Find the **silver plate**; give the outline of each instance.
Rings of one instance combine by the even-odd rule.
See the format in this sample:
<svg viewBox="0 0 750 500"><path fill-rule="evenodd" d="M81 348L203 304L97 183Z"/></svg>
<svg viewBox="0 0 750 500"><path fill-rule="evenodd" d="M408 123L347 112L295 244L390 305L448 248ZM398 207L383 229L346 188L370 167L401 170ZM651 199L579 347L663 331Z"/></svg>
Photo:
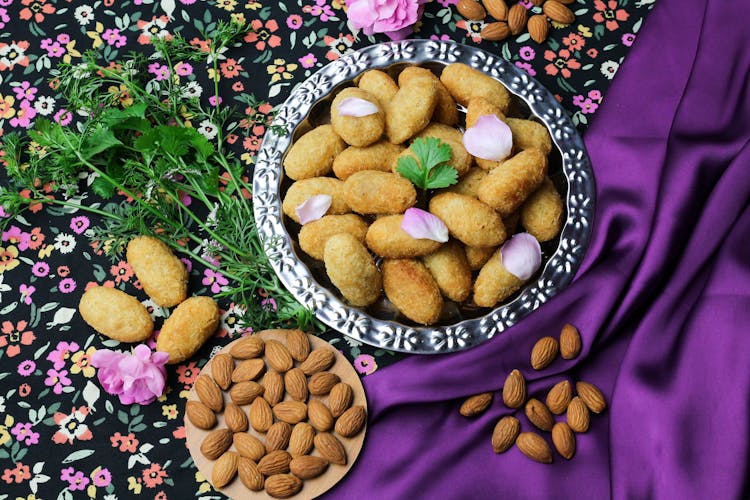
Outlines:
<svg viewBox="0 0 750 500"><path fill-rule="evenodd" d="M570 283L583 258L589 240L594 210L595 192L593 172L582 139L564 110L549 91L525 72L502 58L476 48L445 41L408 40L373 45L346 55L324 67L295 88L276 116L273 124L288 133L284 135L269 130L257 155L253 181L254 210L261 241L279 278L296 299L314 312L319 320L342 333L365 343L391 350L412 353L441 353L465 350L491 338L507 329L535 310ZM290 181L283 178L282 160L292 141L315 124L316 117L336 92L351 83L354 78L368 69L390 70L408 64L417 64L438 68L454 62L465 63L499 80L524 103L529 115L547 126L557 147L550 162L550 174L561 192L565 193L567 217L559 238L542 246L545 258L541 270L509 301L492 310L482 310L474 317L455 316L436 327L417 326L345 304L312 261L297 248L282 213L282 192Z"/></svg>

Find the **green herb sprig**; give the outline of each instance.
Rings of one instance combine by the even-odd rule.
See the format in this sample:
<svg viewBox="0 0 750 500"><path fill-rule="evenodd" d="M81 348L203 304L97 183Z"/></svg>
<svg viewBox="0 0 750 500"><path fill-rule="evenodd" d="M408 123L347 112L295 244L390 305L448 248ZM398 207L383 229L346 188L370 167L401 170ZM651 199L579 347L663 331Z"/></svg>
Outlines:
<svg viewBox="0 0 750 500"><path fill-rule="evenodd" d="M434 137L425 138L418 138L413 141L409 149L412 151L413 155L402 156L398 161L396 170L416 186L424 191L431 189L447 187L456 183L459 176L456 169L449 164L451 157L451 146Z"/></svg>
<svg viewBox="0 0 750 500"><path fill-rule="evenodd" d="M251 190L240 163L224 145L224 128L234 115L232 109L217 105L206 110L197 98L186 98L184 89L171 77L159 80L150 76L144 66L157 59L172 69L178 61L205 61L218 74L217 56L247 30L236 23L219 23L216 31L203 36L210 43L208 52L192 46L178 35L169 40L154 40L156 52L149 58L135 53L109 67L99 66L96 52L85 53L82 64L61 64L55 74L69 109L86 117L74 128L39 118L25 138L12 133L4 138L3 149L7 175L14 185L0 188L0 203L11 217L0 221L0 227L35 204L41 203L97 213L103 225L92 228L98 247L115 257L136 234L152 234L175 250L229 278L231 285L217 295L227 297L244 310L243 323L256 329L295 324L304 329L315 322L313 314L298 303L280 283L259 240L252 209ZM85 205L71 198L79 192L82 177L91 182L90 189L106 201L102 204ZM215 135L211 141L187 122L210 124ZM275 308L260 300L267 294L274 298ZM214 96L218 104L218 81L214 80ZM188 205L183 201L187 195L193 201ZM52 197L43 187L52 186Z"/></svg>

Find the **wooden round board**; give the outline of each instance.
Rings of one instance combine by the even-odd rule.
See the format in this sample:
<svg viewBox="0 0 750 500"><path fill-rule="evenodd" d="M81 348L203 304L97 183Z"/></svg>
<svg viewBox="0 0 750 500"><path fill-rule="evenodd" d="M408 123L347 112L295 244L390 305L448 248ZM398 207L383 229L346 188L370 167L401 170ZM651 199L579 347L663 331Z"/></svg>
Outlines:
<svg viewBox="0 0 750 500"><path fill-rule="evenodd" d="M356 436L347 439L336 434L346 450L347 465L330 464L327 470L319 477L303 481L302 490L293 498L315 498L328 490L344 477L355 461L363 445L366 429L366 422L364 427ZM312 335L308 335L312 349L324 347L329 349L335 353L335 362L329 371L339 376L342 382L349 384L353 390L352 406L360 405L368 409L363 387L360 378L353 367L341 353L326 342ZM217 425L212 429L204 430L193 425L187 417L185 421L187 446L196 465L205 478L211 483L213 468L215 462L204 457L200 450L200 446L206 436L212 431L226 427L223 412L217 415ZM219 491L235 500L273 498L263 490L254 492L245 487L236 476L233 481ZM285 345L286 332L282 330L267 330L255 334L265 340L274 339ZM265 442L265 434L256 432L251 426L247 432ZM188 395L188 400L199 401L194 387ZM211 362L210 359L200 373L211 374ZM316 396L310 395L308 399L318 399L327 404L327 396ZM220 352L228 353L231 347L238 339L224 347ZM225 405L231 402L228 392L223 392ZM241 407L247 415L250 408L249 404ZM318 451L314 449L310 454L319 456ZM285 394L284 400L291 400L289 394ZM229 450L235 450L233 445ZM295 367L300 363L295 362Z"/></svg>

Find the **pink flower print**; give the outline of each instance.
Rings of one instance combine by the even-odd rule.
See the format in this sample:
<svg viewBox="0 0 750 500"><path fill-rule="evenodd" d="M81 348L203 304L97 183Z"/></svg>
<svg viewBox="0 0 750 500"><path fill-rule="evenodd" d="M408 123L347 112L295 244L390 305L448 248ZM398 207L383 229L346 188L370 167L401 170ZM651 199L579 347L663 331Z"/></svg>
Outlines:
<svg viewBox="0 0 750 500"><path fill-rule="evenodd" d="M519 49L519 55L522 60L527 61L533 60L536 54L533 48L529 46L524 46Z"/></svg>
<svg viewBox="0 0 750 500"><path fill-rule="evenodd" d="M228 285L228 280L220 273L209 269L204 270L204 277L201 283L206 286L210 286L210 289L213 294L216 294L222 291L222 287Z"/></svg>
<svg viewBox="0 0 750 500"><path fill-rule="evenodd" d="M7 231L2 232L2 242L8 242L16 246L18 250L23 251L29 248L30 238L30 234L22 231L18 226L12 225Z"/></svg>
<svg viewBox="0 0 750 500"><path fill-rule="evenodd" d="M5 352L8 357L14 357L20 353L22 345L31 345L36 338L33 331L25 330L27 326L27 322L23 320L19 321L14 325L11 321L2 321L0 329L0 347L6 347Z"/></svg>
<svg viewBox="0 0 750 500"><path fill-rule="evenodd" d="M594 6L597 11L593 16L593 19L598 23L604 23L608 31L613 31L619 28L619 24L618 21L624 21L628 19L629 15L625 9L617 9L619 2L616 0L608 0L607 2L600 0L594 0Z"/></svg>
<svg viewBox="0 0 750 500"><path fill-rule="evenodd" d="M70 278L66 278L61 280L58 286L59 291L65 294L71 293L76 289L77 285L74 279Z"/></svg>
<svg viewBox="0 0 750 500"><path fill-rule="evenodd" d="M81 234L87 230L90 224L90 219L86 216L78 216L71 219L70 226L71 230L77 234Z"/></svg>
<svg viewBox="0 0 750 500"><path fill-rule="evenodd" d="M11 118L8 122L14 127L27 128L31 126L31 121L36 117L37 112L29 100L23 100L21 103L15 117Z"/></svg>
<svg viewBox="0 0 750 500"><path fill-rule="evenodd" d="M53 366L55 370L59 370L63 368L68 360L74 352L80 351L80 346L75 342L69 343L65 341L60 341L57 345L56 349L48 354L46 358L49 361L53 362Z"/></svg>
<svg viewBox="0 0 750 500"><path fill-rule="evenodd" d="M27 80L18 85L12 88L16 96L17 99L22 100L24 99L29 101L33 101L38 90L37 88L32 86Z"/></svg>
<svg viewBox="0 0 750 500"><path fill-rule="evenodd" d="M45 385L53 387L52 391L56 394L62 394L63 388L71 385L71 380L68 376L68 370L62 370L58 371L54 369L48 369L47 372L47 377L44 381Z"/></svg>
<svg viewBox="0 0 750 500"><path fill-rule="evenodd" d="M594 90L590 90L588 93L588 97L592 99L592 100L599 101L602 99L602 95L600 91L595 89Z"/></svg>
<svg viewBox="0 0 750 500"><path fill-rule="evenodd" d="M118 48L122 47L126 44L127 40L125 36L121 35L119 29L115 29L107 28L102 35L102 39L107 42L108 45L117 47Z"/></svg>
<svg viewBox="0 0 750 500"><path fill-rule="evenodd" d="M110 472L107 468L98 468L93 471L91 475L93 483L96 487L104 487L108 486L111 482L112 476Z"/></svg>
<svg viewBox="0 0 750 500"><path fill-rule="evenodd" d="M180 76L187 76L193 73L193 68L190 64L183 62L181 62L176 65L174 69L176 74Z"/></svg>
<svg viewBox="0 0 750 500"><path fill-rule="evenodd" d="M451 39L450 38L447 34L443 34L438 37L437 35L430 35L429 39L431 40L440 41L448 41Z"/></svg>
<svg viewBox="0 0 750 500"><path fill-rule="evenodd" d="M533 66L529 63L528 62L516 61L514 65L525 71L531 76L536 76L536 72L533 68Z"/></svg>
<svg viewBox="0 0 750 500"><path fill-rule="evenodd" d="M60 479L69 483L68 489L71 491L85 490L90 481L81 471L76 471L73 467L69 467L62 470L61 473Z"/></svg>
<svg viewBox="0 0 750 500"><path fill-rule="evenodd" d="M71 35L63 33L58 35L57 35L56 39L59 43L63 44L67 44L71 41L70 36Z"/></svg>
<svg viewBox="0 0 750 500"><path fill-rule="evenodd" d="M561 49L557 54L553 51L547 49L544 54L544 59L552 62L544 67L547 75L554 76L558 75L558 72L564 78L570 78L572 74L571 70L579 69L581 65L575 58L571 58L571 52L567 49Z"/></svg>
<svg viewBox="0 0 750 500"><path fill-rule="evenodd" d="M373 373L377 368L377 364L373 356L365 354L361 354L353 361L353 365L357 372L363 375L368 375Z"/></svg>
<svg viewBox="0 0 750 500"><path fill-rule="evenodd" d="M622 35L621 40L624 46L631 47L635 40L636 36L635 34L631 33L627 33Z"/></svg>
<svg viewBox="0 0 750 500"><path fill-rule="evenodd" d="M296 14L295 14L288 16L286 22L287 26L291 29L296 30L302 27L303 23L302 17Z"/></svg>
<svg viewBox="0 0 750 500"><path fill-rule="evenodd" d="M316 62L317 62L317 59L314 54L310 53L308 53L308 54L299 58L299 61L302 67L308 69L314 67Z"/></svg>
<svg viewBox="0 0 750 500"><path fill-rule="evenodd" d="M40 261L33 264L32 269L32 274L37 277L43 277L47 276L50 270L49 266L46 262Z"/></svg>
<svg viewBox="0 0 750 500"><path fill-rule="evenodd" d="M168 67L157 62L148 65L148 72L155 75L157 81L165 80L169 78L170 72Z"/></svg>
<svg viewBox="0 0 750 500"><path fill-rule="evenodd" d="M36 368L36 363L32 360L29 359L22 361L19 365L17 370L18 374L25 377L30 376L34 372Z"/></svg>
<svg viewBox="0 0 750 500"><path fill-rule="evenodd" d="M594 113L597 109L598 108L598 104L594 102L590 98L586 98L580 105L583 114L590 114Z"/></svg>
<svg viewBox="0 0 750 500"><path fill-rule="evenodd" d="M71 413L65 414L57 411L54 415L54 421L58 428L52 438L53 442L57 444L73 444L75 440L79 440L83 441L92 439L93 435L89 427L84 422L90 410L85 406L72 409Z"/></svg>
<svg viewBox="0 0 750 500"><path fill-rule="evenodd" d="M32 444L38 444L39 440L39 433L32 431L32 423L24 423L18 422L11 430L11 434L16 437L16 440L28 446Z"/></svg>
<svg viewBox="0 0 750 500"><path fill-rule="evenodd" d="M335 17L335 13L330 6L326 4L326 0L316 0L315 5L305 5L302 9L304 13L308 13L314 16L320 17L321 21L326 22L331 18Z"/></svg>
<svg viewBox="0 0 750 500"><path fill-rule="evenodd" d="M71 123L73 116L68 110L64 108L60 108L53 118L55 122L56 122L63 126L66 126Z"/></svg>
<svg viewBox="0 0 750 500"><path fill-rule="evenodd" d="M10 20L10 18L6 9L4 8L0 8L0 29L4 28L6 25Z"/></svg>
<svg viewBox="0 0 750 500"><path fill-rule="evenodd" d="M20 291L21 296L20 300L27 305L31 305L32 301L31 295L35 292L36 288L34 286L30 286L25 284L21 284L19 288L19 293Z"/></svg>

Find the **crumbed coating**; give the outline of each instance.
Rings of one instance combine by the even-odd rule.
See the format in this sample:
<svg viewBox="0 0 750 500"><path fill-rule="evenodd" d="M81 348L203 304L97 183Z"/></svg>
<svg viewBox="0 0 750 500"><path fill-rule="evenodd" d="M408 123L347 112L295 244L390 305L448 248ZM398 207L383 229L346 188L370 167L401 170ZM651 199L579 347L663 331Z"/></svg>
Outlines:
<svg viewBox="0 0 750 500"><path fill-rule="evenodd" d="M169 317L164 321L157 340L156 350L170 354L168 364L176 364L191 358L214 333L219 325L220 315L217 303L210 297L193 296L187 299L174 309Z"/></svg>
<svg viewBox="0 0 750 500"><path fill-rule="evenodd" d="M301 136L289 149L283 163L286 175L294 180L299 180L327 175L331 171L334 158L347 146L330 124L318 126Z"/></svg>
<svg viewBox="0 0 750 500"><path fill-rule="evenodd" d="M521 223L528 233L532 234L539 242L549 241L557 236L561 229L563 222L564 205L561 197L550 178L546 177L541 185L524 203L520 209L520 217Z"/></svg>
<svg viewBox="0 0 750 500"><path fill-rule="evenodd" d="M376 96L363 89L352 87L341 90L336 96L331 105L331 124L334 130L347 144L360 147L368 146L378 141L383 134L385 127L385 114ZM365 100L375 105L378 109L377 113L359 117L338 114L338 106L345 98L357 98Z"/></svg>
<svg viewBox="0 0 750 500"><path fill-rule="evenodd" d="M463 135L459 130L441 123L435 123L433 122L416 136L419 137L434 137L439 139L447 144L451 147L451 158L449 164L455 168L459 177L464 176L471 168L473 161L473 157L465 148L462 141Z"/></svg>
<svg viewBox="0 0 750 500"><path fill-rule="evenodd" d="M418 323L428 325L437 322L443 307L443 299L438 286L435 280L425 265L420 261L412 259L385 259L381 265L383 276L383 286L386 296L397 309L406 317Z"/></svg>
<svg viewBox="0 0 750 500"><path fill-rule="evenodd" d="M380 296L382 285L382 279L380 271L375 264L373 258L363 244L354 236L348 233L339 233L328 238L324 248L324 261L327 274L331 281L339 290L346 300L356 307L365 307L376 301Z"/></svg>
<svg viewBox="0 0 750 500"><path fill-rule="evenodd" d="M85 291L79 302L79 311L84 321L101 334L118 341L125 342L142 342L151 336L153 332L153 322L145 306L135 298L118 289L99 286L94 286Z"/></svg>
<svg viewBox="0 0 750 500"><path fill-rule="evenodd" d="M294 182L289 188L286 193L283 200L282 207L283 212L295 222L299 222L299 218L296 212L296 208L311 197L315 195L319 195L323 194L331 196L332 201L331 205L326 214L330 215L343 214L351 212L349 205L345 201L344 194L343 181L334 178L326 177L315 177Z"/></svg>
<svg viewBox="0 0 750 500"><path fill-rule="evenodd" d="M464 245L464 249L468 265L472 271L480 270L484 265L492 256L497 249L497 246L483 247L479 247Z"/></svg>
<svg viewBox="0 0 750 500"><path fill-rule="evenodd" d="M429 202L429 211L444 222L452 236L464 243L473 246L493 246L498 245L506 239L506 231L501 217L490 207L475 198L450 192L435 195Z"/></svg>
<svg viewBox="0 0 750 500"><path fill-rule="evenodd" d="M363 218L355 214L345 214L343 215L329 215L315 221L310 222L304 225L300 231L298 237L299 244L302 250L312 257L318 260L323 260L325 244L330 237L336 234L343 233L349 233L356 237L360 242L364 242L366 234L368 230L368 224Z"/></svg>
<svg viewBox="0 0 750 500"><path fill-rule="evenodd" d="M380 256L391 258L410 258L429 254L441 247L442 243L428 239L420 238L414 238L401 228L404 216L399 214L380 217L371 224L366 235L366 244L371 251Z"/></svg>
<svg viewBox="0 0 750 500"><path fill-rule="evenodd" d="M532 120L513 118L506 118L506 122L512 132L514 149L518 151L533 148L541 151L548 156L552 149L552 141L548 129L540 123Z"/></svg>
<svg viewBox="0 0 750 500"><path fill-rule="evenodd" d="M394 144L404 143L422 130L429 124L437 103L437 85L434 81L427 79L416 79L405 83L387 105L386 110L386 134L390 142Z"/></svg>
<svg viewBox="0 0 750 500"><path fill-rule="evenodd" d="M478 196L481 201L494 208L503 216L509 215L519 207L541 184L547 172L547 156L541 151L534 149L528 149L520 152L502 163L499 167L492 170L481 182L478 189Z"/></svg>
<svg viewBox="0 0 750 500"><path fill-rule="evenodd" d="M457 183L444 189L442 192L451 192L472 197L477 199L477 189L482 179L487 176L487 171L478 167L472 167L464 176L459 179Z"/></svg>
<svg viewBox="0 0 750 500"><path fill-rule="evenodd" d="M466 122L466 127L470 128L474 126L479 117L487 115L495 115L502 121L507 123L507 119L498 106L483 97L474 97L469 100L467 107ZM490 160L476 157L474 162L481 168L488 171L500 166L501 161Z"/></svg>
<svg viewBox="0 0 750 500"><path fill-rule="evenodd" d="M374 95L378 100L383 108L385 109L387 105L396 94L399 88L395 81L385 72L378 70L368 70L362 74L357 83L359 88L367 91Z"/></svg>
<svg viewBox="0 0 750 500"><path fill-rule="evenodd" d="M345 181L343 186L344 200L353 211L362 214L395 214L402 213L416 203L416 191L411 182L397 174L370 170L365 170L353 174Z"/></svg>
<svg viewBox="0 0 750 500"><path fill-rule="evenodd" d="M472 275L462 245L454 240L450 240L436 251L423 257L422 260L434 278L444 297L457 302L462 302L467 299L471 292L472 284Z"/></svg>
<svg viewBox="0 0 750 500"><path fill-rule="evenodd" d="M462 105L466 106L472 97L483 97L497 106L503 114L506 114L510 105L511 95L504 85L497 80L463 63L451 63L443 69L440 79L455 100Z"/></svg>
<svg viewBox="0 0 750 500"><path fill-rule="evenodd" d="M138 236L129 241L126 252L126 259L148 296L158 305L164 307L172 307L182 302L187 297L188 273L184 264L169 248L166 244L156 238L148 236Z"/></svg>
<svg viewBox="0 0 750 500"><path fill-rule="evenodd" d="M498 303L513 294L522 286L524 282L506 270L502 263L502 258L500 249L498 249L481 269L474 284L474 302L481 307L493 307Z"/></svg>
<svg viewBox="0 0 750 500"><path fill-rule="evenodd" d="M402 70L398 78L399 85L403 85L412 79L419 78L426 78L434 81L437 86L437 101L435 109L433 113L432 120L450 126L454 126L458 123L459 117L458 109L455 101L451 95L436 75L428 69L416 66L409 66Z"/></svg>
<svg viewBox="0 0 750 500"><path fill-rule="evenodd" d="M375 170L387 172L391 170L391 166L394 161L406 148L401 145L396 145L384 140L365 147L360 147L350 146L343 151L334 159L333 166L333 171L337 178L345 180L353 174L363 170Z"/></svg>

